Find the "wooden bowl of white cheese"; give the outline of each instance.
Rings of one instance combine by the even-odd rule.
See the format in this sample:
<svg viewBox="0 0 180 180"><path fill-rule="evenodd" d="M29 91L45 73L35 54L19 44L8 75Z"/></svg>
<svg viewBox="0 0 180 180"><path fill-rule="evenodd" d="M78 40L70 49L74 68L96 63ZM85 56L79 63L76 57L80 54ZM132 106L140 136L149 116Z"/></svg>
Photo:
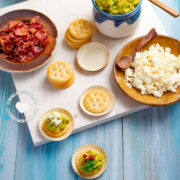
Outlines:
<svg viewBox="0 0 180 180"><path fill-rule="evenodd" d="M135 48L137 44L141 41L143 37L140 37L130 42L123 47L118 54L114 62L113 70L115 79L121 90L127 95L131 98L136 101L147 105L156 106L162 106L172 104L180 100L180 41L163 35L158 35L139 52L136 54L131 67L125 70L122 70L117 67L116 62L119 57L130 54Z"/></svg>

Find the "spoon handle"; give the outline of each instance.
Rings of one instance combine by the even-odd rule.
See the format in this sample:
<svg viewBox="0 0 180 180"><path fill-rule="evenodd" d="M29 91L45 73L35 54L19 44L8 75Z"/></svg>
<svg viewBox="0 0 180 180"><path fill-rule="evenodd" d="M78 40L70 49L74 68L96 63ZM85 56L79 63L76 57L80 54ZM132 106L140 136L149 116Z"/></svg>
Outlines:
<svg viewBox="0 0 180 180"><path fill-rule="evenodd" d="M148 0L159 7L174 17L178 17L179 16L179 12L166 5L161 2L157 0Z"/></svg>
<svg viewBox="0 0 180 180"><path fill-rule="evenodd" d="M123 70L128 68L131 64L133 60L136 53L137 52L139 51L148 43L156 36L157 36L157 33L154 27L153 29L151 29L149 33L145 36L143 38L133 51L128 55L123 56L119 57L117 57L117 65L120 69L124 69Z"/></svg>
<svg viewBox="0 0 180 180"><path fill-rule="evenodd" d="M138 45L136 46L135 51L138 52L139 51L148 43L156 36L157 36L157 33L154 27L153 29L151 29L149 33L145 36L144 37Z"/></svg>

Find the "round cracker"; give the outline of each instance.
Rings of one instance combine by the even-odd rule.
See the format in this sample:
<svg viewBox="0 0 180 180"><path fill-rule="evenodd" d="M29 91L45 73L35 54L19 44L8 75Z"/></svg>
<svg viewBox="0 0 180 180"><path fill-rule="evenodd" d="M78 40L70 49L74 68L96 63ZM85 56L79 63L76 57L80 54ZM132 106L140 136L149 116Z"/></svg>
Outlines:
<svg viewBox="0 0 180 180"><path fill-rule="evenodd" d="M111 101L110 97L108 93L101 89L94 89L90 91L89 91L84 98L84 105L87 110L93 113L97 113L95 114L101 113L108 109L109 106Z"/></svg>
<svg viewBox="0 0 180 180"><path fill-rule="evenodd" d="M74 21L70 24L70 25L68 29L69 29L69 34L70 32L71 36L77 39L82 39L87 38L91 36L93 31L93 27L92 25L89 21L82 19L78 19Z"/></svg>
<svg viewBox="0 0 180 180"><path fill-rule="evenodd" d="M76 43L71 41L65 36L65 39L67 43L71 46L81 46L91 41L91 38L89 38L84 41Z"/></svg>
<svg viewBox="0 0 180 180"><path fill-rule="evenodd" d="M77 44L80 44L87 41L89 39L91 39L91 36L87 38L81 39L77 39L71 36L69 32L69 30L67 30L65 34L65 38L70 42Z"/></svg>
<svg viewBox="0 0 180 180"><path fill-rule="evenodd" d="M49 80L50 84L54 86L56 88L60 89L64 89L70 87L73 83L75 79L75 76L73 72L72 78L66 83L62 85L57 84L53 82L50 81L52 80Z"/></svg>
<svg viewBox="0 0 180 180"><path fill-rule="evenodd" d="M108 162L106 154L102 148L96 145L92 144L87 144L82 146L81 146L77 149L76 150L74 153L72 157L72 166L74 170L77 174L83 178L89 179L93 179L98 177L103 174L107 166L107 162ZM80 155L86 151L88 150L98 151L97 152L102 156L104 161L103 166L99 171L94 174L87 174L83 173L79 170L76 162Z"/></svg>
<svg viewBox="0 0 180 180"><path fill-rule="evenodd" d="M66 62L62 61L56 61L52 63L48 66L47 73L48 81L51 83L56 84L60 86L64 86L65 85L70 81L71 81L72 77L74 73L72 68L70 64Z"/></svg>
<svg viewBox="0 0 180 180"><path fill-rule="evenodd" d="M85 44L90 42L91 40L92 39L88 39L87 41L79 45L75 45L70 43L71 42L66 41L69 45L71 47L74 49L78 49L84 45Z"/></svg>
<svg viewBox="0 0 180 180"><path fill-rule="evenodd" d="M39 122L39 129L41 133L45 138L50 140L53 141L59 141L65 139L69 136L70 136L74 128L74 121L72 116L67 110L60 108L53 108L41 115ZM59 134L61 136L55 137L51 136L49 132L47 135L47 133L43 126L44 126L44 122L47 117L49 113L51 113L52 112L58 112L62 114L70 120L69 126L66 130ZM55 134L54 136L56 136Z"/></svg>
<svg viewBox="0 0 180 180"><path fill-rule="evenodd" d="M93 116L100 116L104 115L108 113L112 110L114 103L114 97L112 93L106 88L103 86L93 86L91 87L90 87L83 92L80 97L79 102L81 109L86 113ZM102 104L102 103L104 99L101 99L101 97L98 98L99 102L95 101L96 98L93 99L93 101L92 100L92 98L88 103L88 99L87 101L86 107L84 102L85 98L87 99L91 98L89 96L90 91L91 92L95 92L93 91L97 92L97 90L103 92L109 97L107 101L108 104L107 104L104 109L104 106L103 109L105 111L102 111L102 108L100 112L99 108L98 106L97 110L94 108L93 108L93 103L97 104L96 103ZM88 107L87 103L91 104L90 107L89 109ZM103 98L106 96L102 96ZM91 108L92 106L92 109L90 109ZM92 102L94 102L92 103L90 102Z"/></svg>
<svg viewBox="0 0 180 180"><path fill-rule="evenodd" d="M71 41L68 36L67 34L69 33L66 33L65 35L65 39L69 46L73 48L74 49L78 49L85 44L90 42L91 41L91 37L87 39L80 40L77 42Z"/></svg>

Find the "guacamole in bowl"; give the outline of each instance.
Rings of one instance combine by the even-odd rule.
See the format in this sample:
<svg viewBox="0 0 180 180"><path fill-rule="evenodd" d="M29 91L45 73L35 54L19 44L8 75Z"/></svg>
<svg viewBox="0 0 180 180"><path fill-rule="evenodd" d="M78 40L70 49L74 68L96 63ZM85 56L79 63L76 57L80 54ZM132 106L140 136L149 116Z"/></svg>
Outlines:
<svg viewBox="0 0 180 180"><path fill-rule="evenodd" d="M107 13L115 15L119 15L126 14L130 12L139 4L140 0L94 0L98 8L103 11Z"/></svg>
<svg viewBox="0 0 180 180"><path fill-rule="evenodd" d="M96 27L100 33L109 37L114 38L120 38L128 36L134 33L139 25L140 23L141 11L142 7L141 9L142 0L92 0L93 8L93 17L95 24Z"/></svg>

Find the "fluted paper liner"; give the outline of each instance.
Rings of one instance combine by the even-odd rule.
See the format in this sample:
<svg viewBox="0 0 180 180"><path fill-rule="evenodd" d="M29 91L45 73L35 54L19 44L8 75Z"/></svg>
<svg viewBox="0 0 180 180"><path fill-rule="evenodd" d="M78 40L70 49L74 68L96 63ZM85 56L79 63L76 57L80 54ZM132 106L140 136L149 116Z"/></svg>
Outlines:
<svg viewBox="0 0 180 180"><path fill-rule="evenodd" d="M79 101L80 106L83 111L89 115L96 116L102 116L110 112L112 109L114 105L115 100L114 99L114 95L109 91L111 90L109 90L103 86L95 85L97 86L92 86L85 90L81 95ZM99 113L93 113L87 110L84 105L84 99L87 93L88 93L92 90L97 90L95 89L100 90L98 89L105 91L109 96L111 100L111 103L110 103L108 108L103 112Z"/></svg>
<svg viewBox="0 0 180 180"><path fill-rule="evenodd" d="M83 178L88 179L93 179L98 177L103 174L103 173L105 170L107 166L107 162L108 162L106 154L102 148L94 144L88 144L81 146L77 149L76 150L73 155L72 158L72 166L74 170L77 174ZM80 153L87 151L88 150L94 150L101 154L103 156L103 160L104 160L103 166L97 173L90 175L83 174L83 173L79 171L76 165L76 160L78 157Z"/></svg>
<svg viewBox="0 0 180 180"><path fill-rule="evenodd" d="M77 57L77 62L80 67L84 70L88 71L92 71L93 72L98 71L105 67L108 63L109 59L109 51L107 47L103 44L96 42L91 42L84 45L78 50ZM92 47L96 49L96 51L92 50L91 50L92 52L88 54L90 56L94 56L93 55L93 53L95 53L97 57L92 59L95 59L93 61L93 62L89 60L88 62L87 53L85 57L84 54L88 49L88 48L91 49ZM104 53L104 57L102 57L102 55L97 56L98 50L100 54ZM91 59L93 58L91 57Z"/></svg>
<svg viewBox="0 0 180 180"><path fill-rule="evenodd" d="M42 115L40 118L39 123L39 129L41 133L45 138L50 140L53 141L58 141L66 139L69 135L70 136L74 128L74 121L72 116L67 110L60 108L55 108L51 109L43 114ZM49 113L51 113L52 112L58 112L65 116L66 117L70 120L70 126L68 130L63 136L57 137L52 137L47 134L44 130L43 128L43 124Z"/></svg>

